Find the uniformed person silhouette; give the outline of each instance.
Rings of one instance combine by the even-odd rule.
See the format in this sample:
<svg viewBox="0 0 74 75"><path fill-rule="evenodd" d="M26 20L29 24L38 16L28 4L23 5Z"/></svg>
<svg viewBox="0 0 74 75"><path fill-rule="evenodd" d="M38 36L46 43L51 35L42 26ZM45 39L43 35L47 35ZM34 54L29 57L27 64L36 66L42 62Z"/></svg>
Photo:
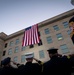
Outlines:
<svg viewBox="0 0 74 75"><path fill-rule="evenodd" d="M3 61L2 59L2 64L3 66L1 70L0 75L17 75L18 73L18 69L17 68L13 68L11 65L11 59L12 58L9 57L5 58Z"/></svg>
<svg viewBox="0 0 74 75"><path fill-rule="evenodd" d="M33 75L37 74L41 74L41 70L42 68L40 64L40 61L36 60L33 55L33 52L29 53L26 53L25 56L26 60L26 64L22 66L20 70L20 74L22 75L26 74L26 75L30 74ZM37 63L33 63L33 60L39 61Z"/></svg>
<svg viewBox="0 0 74 75"><path fill-rule="evenodd" d="M47 50L47 51L50 58L50 60L48 60L45 64L44 62L44 66L43 73L47 75L70 75L71 72L70 71L71 68L69 66L69 62L66 56L61 56L63 55L58 54L58 49L54 48L50 49Z"/></svg>

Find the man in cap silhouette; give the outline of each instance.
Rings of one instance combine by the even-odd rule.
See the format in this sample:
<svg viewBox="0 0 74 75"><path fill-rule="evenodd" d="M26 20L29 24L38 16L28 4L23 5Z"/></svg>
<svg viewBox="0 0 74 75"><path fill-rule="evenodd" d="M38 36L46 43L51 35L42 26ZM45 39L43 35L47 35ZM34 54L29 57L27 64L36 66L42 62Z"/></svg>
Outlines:
<svg viewBox="0 0 74 75"><path fill-rule="evenodd" d="M11 66L11 59L12 58L8 57L3 60L2 61L2 65L3 67L0 73L0 75L12 75L16 74L17 75L18 71L18 69Z"/></svg>
<svg viewBox="0 0 74 75"><path fill-rule="evenodd" d="M26 62L25 65L22 65L22 67L20 65L19 70L20 70L20 75L22 74L23 75L25 74L28 75L29 74L35 75L35 74L41 74L41 69L42 69L42 66L40 64L41 61L36 59L36 58L34 58L34 53L33 52L25 53L25 59L26 59ZM33 60L37 61L36 63L33 62ZM20 68L21 67L21 68Z"/></svg>
<svg viewBox="0 0 74 75"><path fill-rule="evenodd" d="M47 62L44 63L44 66L43 73L49 75L70 75L70 70L71 68L69 66L69 61L66 56L62 56L62 55L58 53L58 49L56 48L51 48L53 49L48 49L47 51L50 58Z"/></svg>

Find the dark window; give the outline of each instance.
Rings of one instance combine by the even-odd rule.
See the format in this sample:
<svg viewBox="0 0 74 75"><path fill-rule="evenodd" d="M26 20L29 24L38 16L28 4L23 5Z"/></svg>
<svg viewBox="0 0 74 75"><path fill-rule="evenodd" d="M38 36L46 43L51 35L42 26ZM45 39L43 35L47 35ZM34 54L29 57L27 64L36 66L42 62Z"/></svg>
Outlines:
<svg viewBox="0 0 74 75"><path fill-rule="evenodd" d="M38 43L38 46L42 45L42 42L40 38L40 43Z"/></svg>
<svg viewBox="0 0 74 75"><path fill-rule="evenodd" d="M20 43L19 42L19 39L16 39L15 45L16 44Z"/></svg>
<svg viewBox="0 0 74 75"><path fill-rule="evenodd" d="M45 34L49 34L50 32L49 28L47 28L43 31L45 31Z"/></svg>
<svg viewBox="0 0 74 75"><path fill-rule="evenodd" d="M52 39L52 38L53 37L50 36L46 37L46 39L48 44L49 44L53 42Z"/></svg>
<svg viewBox="0 0 74 75"><path fill-rule="evenodd" d="M27 49L26 48L24 45L21 50L23 51Z"/></svg>
<svg viewBox="0 0 74 75"><path fill-rule="evenodd" d="M68 28L69 26L68 22L66 21L67 22L63 22L64 28Z"/></svg>
<svg viewBox="0 0 74 75"><path fill-rule="evenodd" d="M5 49L7 47L7 43L5 43Z"/></svg>
<svg viewBox="0 0 74 75"><path fill-rule="evenodd" d="M39 37L40 36L40 32L38 32Z"/></svg>
<svg viewBox="0 0 74 75"><path fill-rule="evenodd" d="M40 52L39 50L39 56L40 58L44 58L45 57L44 52L42 49Z"/></svg>
<svg viewBox="0 0 74 75"><path fill-rule="evenodd" d="M59 30L60 30L58 26L59 25L55 25L54 27L53 25L54 30L58 31Z"/></svg>
<svg viewBox="0 0 74 75"><path fill-rule="evenodd" d="M34 46L35 45L30 45L30 48L33 48Z"/></svg>
<svg viewBox="0 0 74 75"><path fill-rule="evenodd" d="M7 51L3 51L3 56L5 56L6 52Z"/></svg>

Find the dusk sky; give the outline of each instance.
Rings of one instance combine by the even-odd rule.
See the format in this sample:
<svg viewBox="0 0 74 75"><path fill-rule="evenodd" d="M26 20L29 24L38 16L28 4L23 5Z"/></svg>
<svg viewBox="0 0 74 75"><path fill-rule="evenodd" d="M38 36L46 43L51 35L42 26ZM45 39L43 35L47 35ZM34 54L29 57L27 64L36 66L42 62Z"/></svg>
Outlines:
<svg viewBox="0 0 74 75"><path fill-rule="evenodd" d="M0 0L0 32L3 32L7 34L8 35L9 35L16 32L26 28L33 25L48 19L63 13L68 11L72 9L74 9L74 7L71 3L71 0Z"/></svg>

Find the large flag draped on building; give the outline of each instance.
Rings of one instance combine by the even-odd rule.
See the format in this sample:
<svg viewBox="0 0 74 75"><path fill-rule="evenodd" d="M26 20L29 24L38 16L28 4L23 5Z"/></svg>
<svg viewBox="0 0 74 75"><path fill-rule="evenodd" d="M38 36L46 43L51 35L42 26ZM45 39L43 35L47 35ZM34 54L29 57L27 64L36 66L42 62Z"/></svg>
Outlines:
<svg viewBox="0 0 74 75"><path fill-rule="evenodd" d="M22 46L27 46L39 43L40 41L38 33L38 24L31 26L25 29L24 34L24 36Z"/></svg>

